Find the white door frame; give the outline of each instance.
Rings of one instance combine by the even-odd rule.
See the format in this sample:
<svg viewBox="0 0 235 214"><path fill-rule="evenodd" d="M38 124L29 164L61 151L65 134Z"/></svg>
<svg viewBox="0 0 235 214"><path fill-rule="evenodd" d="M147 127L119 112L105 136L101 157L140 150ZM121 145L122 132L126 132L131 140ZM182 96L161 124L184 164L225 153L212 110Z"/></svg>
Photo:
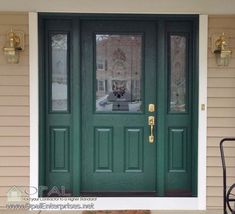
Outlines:
<svg viewBox="0 0 235 214"><path fill-rule="evenodd" d="M199 18L199 90L198 123L198 197L169 197L127 198L97 198L97 200L94 204L94 209L105 210L141 209L156 210L206 210L206 157L207 153L206 149L207 127L207 55L208 21L208 15L200 15ZM38 49L38 12L29 12L29 47L30 77L30 187L39 187L39 83L38 85L39 80ZM43 209L43 207L35 207L40 203L50 204L53 201L46 201L46 198L41 198L37 201L38 196L37 195L34 188L30 188L31 198L33 198L30 203L33 205L32 209ZM54 201L55 204L65 204L69 203L77 205L79 198L74 198L73 202L70 198L66 198L62 201ZM66 210L71 210L72 208L67 207ZM79 204L85 203L80 201L79 200ZM201 107L205 104L205 108ZM58 209L60 209L59 205L58 205Z"/></svg>

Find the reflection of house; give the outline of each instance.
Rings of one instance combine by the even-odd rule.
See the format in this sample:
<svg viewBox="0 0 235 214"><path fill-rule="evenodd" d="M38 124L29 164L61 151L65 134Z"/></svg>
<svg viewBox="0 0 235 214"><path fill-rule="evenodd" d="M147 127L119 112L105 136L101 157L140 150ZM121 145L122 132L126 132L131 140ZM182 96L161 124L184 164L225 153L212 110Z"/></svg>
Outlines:
<svg viewBox="0 0 235 214"><path fill-rule="evenodd" d="M131 101L140 100L140 90L141 68L142 64L141 57L141 53L142 37L138 35L129 36L121 35L123 36L113 35L96 35L96 60L97 94L97 99L101 98L107 94L112 93L115 88L119 89L125 85L126 91L131 94Z"/></svg>

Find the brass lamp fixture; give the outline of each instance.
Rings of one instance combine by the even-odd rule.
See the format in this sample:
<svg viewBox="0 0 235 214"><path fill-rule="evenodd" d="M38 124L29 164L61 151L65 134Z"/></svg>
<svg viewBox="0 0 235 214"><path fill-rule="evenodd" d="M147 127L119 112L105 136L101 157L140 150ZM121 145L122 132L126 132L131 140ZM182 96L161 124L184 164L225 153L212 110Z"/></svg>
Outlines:
<svg viewBox="0 0 235 214"><path fill-rule="evenodd" d="M6 45L3 49L5 55L8 63L15 64L19 63L20 53L24 48L24 33L20 31L17 32L12 30L7 34L7 41Z"/></svg>
<svg viewBox="0 0 235 214"><path fill-rule="evenodd" d="M216 62L218 66L227 66L229 63L232 52L233 51L229 50L227 46L228 46L224 33L222 33L222 34L215 42L215 48L214 53L216 57Z"/></svg>

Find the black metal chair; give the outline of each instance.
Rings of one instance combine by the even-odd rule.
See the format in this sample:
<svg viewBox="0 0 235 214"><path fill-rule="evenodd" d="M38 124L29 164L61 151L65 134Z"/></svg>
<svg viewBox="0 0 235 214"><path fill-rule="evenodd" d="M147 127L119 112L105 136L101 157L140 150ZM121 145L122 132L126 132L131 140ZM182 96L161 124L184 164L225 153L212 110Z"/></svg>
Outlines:
<svg viewBox="0 0 235 214"><path fill-rule="evenodd" d="M224 214L228 214L227 209L227 208L232 212L230 213L235 214L235 183L230 186L227 191L227 178L226 165L224 151L224 142L235 141L235 138L225 138L220 141L220 149L222 162L223 172L223 206Z"/></svg>

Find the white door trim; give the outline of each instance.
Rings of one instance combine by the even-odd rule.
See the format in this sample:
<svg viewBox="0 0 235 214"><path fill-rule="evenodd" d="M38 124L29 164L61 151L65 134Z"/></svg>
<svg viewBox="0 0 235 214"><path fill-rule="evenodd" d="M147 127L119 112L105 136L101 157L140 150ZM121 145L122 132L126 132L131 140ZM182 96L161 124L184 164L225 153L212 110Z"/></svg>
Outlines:
<svg viewBox="0 0 235 214"><path fill-rule="evenodd" d="M30 187L38 187L39 181L39 176L38 178L39 172L39 83L39 76L38 53L38 14L35 12L31 12L28 14L29 24L29 66L30 72L29 70L30 80ZM33 188L30 188L31 197L38 197L34 192Z"/></svg>
<svg viewBox="0 0 235 214"><path fill-rule="evenodd" d="M118 210L125 209L139 209L162 210L206 210L206 149L207 127L207 69L207 53L208 15L200 15L199 22L199 90L198 135L198 197L188 198L181 197L179 198L168 197L144 198L97 198L95 205L95 209L114 209ZM39 182L39 108L39 88L38 81L39 83L38 54L38 14L35 12L29 12L29 43L30 81L30 186L38 188ZM34 188L30 188L31 197L35 200L30 202L35 205L41 203L49 204L53 201L46 201L46 198L41 198L37 202L35 199L38 198ZM52 202L56 204L68 204L68 200L72 204L77 204L76 198L71 202L68 197L67 200ZM204 103L205 107L205 111L201 108ZM39 210L41 207L33 207ZM79 201L80 205L85 202ZM67 211L72 209L67 207Z"/></svg>

